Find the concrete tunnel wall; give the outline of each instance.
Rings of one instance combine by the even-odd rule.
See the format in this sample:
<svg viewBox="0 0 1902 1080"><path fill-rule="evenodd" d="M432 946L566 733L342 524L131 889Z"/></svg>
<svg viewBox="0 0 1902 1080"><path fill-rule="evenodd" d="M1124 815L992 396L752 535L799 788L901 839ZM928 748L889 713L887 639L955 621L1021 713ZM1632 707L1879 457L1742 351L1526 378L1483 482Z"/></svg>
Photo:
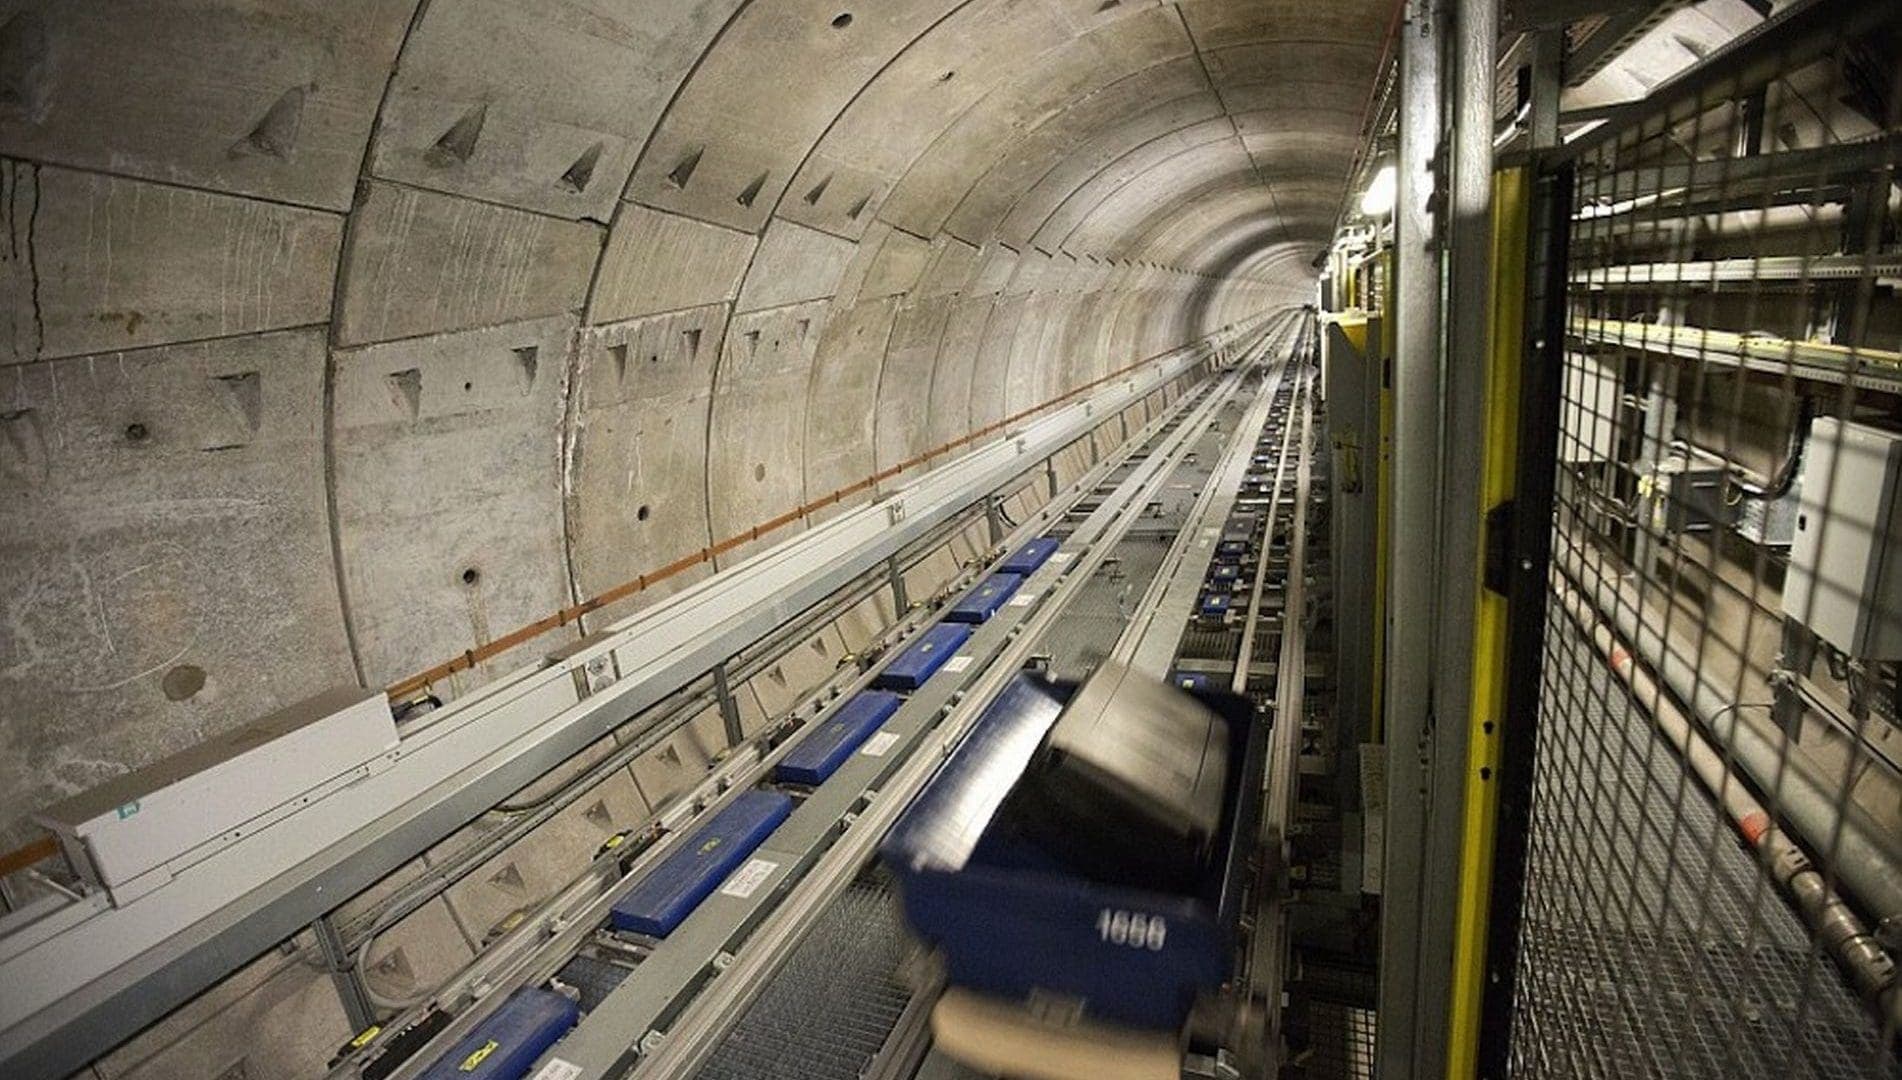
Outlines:
<svg viewBox="0 0 1902 1080"><path fill-rule="evenodd" d="M1280 0L576 0L548 5L496 0L0 0L0 636L0 837L15 842L31 809L331 685L386 683L1110 371L1312 297L1314 259L1330 239L1391 9L1379 0L1310 5ZM326 980L293 957L258 964L299 977L247 973L97 1068L102 1075L217 1075L190 1047L280 1017L286 1053L235 1057L246 1076L302 1075L334 1048L341 1018ZM418 968L466 957L500 900L423 908L454 947L407 949ZM438 687L449 696L561 644L552 633ZM762 717L806 684L784 674L748 699ZM600 812L625 825L647 802L630 789ZM604 612L612 620L696 578L691 573Z"/></svg>

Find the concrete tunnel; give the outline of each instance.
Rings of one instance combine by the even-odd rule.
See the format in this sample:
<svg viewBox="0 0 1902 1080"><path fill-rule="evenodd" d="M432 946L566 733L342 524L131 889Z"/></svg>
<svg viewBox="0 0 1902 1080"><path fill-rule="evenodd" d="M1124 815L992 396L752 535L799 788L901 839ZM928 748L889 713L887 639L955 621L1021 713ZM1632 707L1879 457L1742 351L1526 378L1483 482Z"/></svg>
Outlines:
<svg viewBox="0 0 1902 1080"><path fill-rule="evenodd" d="M1309 302L1354 169L1394 12L1387 0L1311 4L1233 0L596 0L542 5L493 0L334 0L323 2L12 0L0 5L0 462L0 700L0 836L22 843L30 811L330 686L385 686L840 490L850 506L953 456L926 451L1000 438L999 422L1121 370ZM98 1077L290 1077L315 1072L351 1032L326 976L294 947L259 959L87 1070ZM625 777L390 930L370 960L391 994L451 971L498 919L551 885L563 851L639 819L653 795ZM433 686L450 698L710 573L702 564ZM776 670L737 690L749 716L780 709L808 672ZM865 630L839 626L785 662L825 668ZM690 738L645 767L680 769ZM721 567L762 547L756 540L715 557Z"/></svg>

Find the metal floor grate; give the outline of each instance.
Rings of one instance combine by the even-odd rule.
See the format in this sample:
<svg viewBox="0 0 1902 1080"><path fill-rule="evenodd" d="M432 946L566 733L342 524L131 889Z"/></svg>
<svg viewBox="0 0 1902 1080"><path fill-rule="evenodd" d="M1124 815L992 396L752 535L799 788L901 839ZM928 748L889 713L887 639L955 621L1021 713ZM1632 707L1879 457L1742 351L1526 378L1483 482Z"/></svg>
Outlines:
<svg viewBox="0 0 1902 1080"><path fill-rule="evenodd" d="M1054 674L1062 678L1081 679L1112 651L1128 624L1132 613L1159 569L1170 545L1167 541L1143 538L1125 538L1112 551L1120 566L1114 575L1100 570L1080 588L1064 615L1063 632L1047 638Z"/></svg>
<svg viewBox="0 0 1902 1080"><path fill-rule="evenodd" d="M1312 1028L1311 1044L1297 1063L1302 1080L1373 1080L1376 1028L1375 1012L1370 1009L1335 1003L1315 1002L1309 1008L1309 1022Z"/></svg>
<svg viewBox="0 0 1902 1080"><path fill-rule="evenodd" d="M805 1080L856 1080L882 1048L912 995L897 973L909 946L887 875L875 867L851 885L818 919L809 933L698 1074L705 1080L746 1080L796 1077Z"/></svg>
<svg viewBox="0 0 1902 1080"><path fill-rule="evenodd" d="M1882 1053L1879 1032L1829 959L1813 953L1809 936L1720 817L1702 788L1686 778L1671 749L1562 614L1549 631L1518 974L1512 1074L1521 1077L1895 1076L1896 1061Z"/></svg>
<svg viewBox="0 0 1902 1080"><path fill-rule="evenodd" d="M632 973L632 969L583 954L574 956L561 970L557 977L560 982L577 990L580 995L580 1005L584 1012L592 1011Z"/></svg>

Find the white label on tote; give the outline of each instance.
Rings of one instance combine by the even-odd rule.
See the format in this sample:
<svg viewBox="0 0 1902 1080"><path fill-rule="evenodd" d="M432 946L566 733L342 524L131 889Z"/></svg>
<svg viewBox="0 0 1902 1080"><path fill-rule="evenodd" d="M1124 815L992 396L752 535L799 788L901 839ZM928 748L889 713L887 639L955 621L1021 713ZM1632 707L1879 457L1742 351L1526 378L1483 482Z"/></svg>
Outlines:
<svg viewBox="0 0 1902 1080"><path fill-rule="evenodd" d="M779 866L776 862L763 859L751 859L739 870L732 875L720 890L722 894L744 899L750 897L757 889Z"/></svg>

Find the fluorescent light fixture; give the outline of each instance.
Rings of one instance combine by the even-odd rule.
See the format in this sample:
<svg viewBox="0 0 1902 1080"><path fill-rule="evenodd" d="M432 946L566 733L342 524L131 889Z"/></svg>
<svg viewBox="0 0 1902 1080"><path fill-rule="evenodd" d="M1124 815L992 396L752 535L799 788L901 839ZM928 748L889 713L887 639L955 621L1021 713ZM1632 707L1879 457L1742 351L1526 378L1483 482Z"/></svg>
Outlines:
<svg viewBox="0 0 1902 1080"><path fill-rule="evenodd" d="M1380 168L1362 196L1359 208L1364 216L1380 217L1390 212L1395 204L1397 192L1397 176L1395 167L1390 164Z"/></svg>

